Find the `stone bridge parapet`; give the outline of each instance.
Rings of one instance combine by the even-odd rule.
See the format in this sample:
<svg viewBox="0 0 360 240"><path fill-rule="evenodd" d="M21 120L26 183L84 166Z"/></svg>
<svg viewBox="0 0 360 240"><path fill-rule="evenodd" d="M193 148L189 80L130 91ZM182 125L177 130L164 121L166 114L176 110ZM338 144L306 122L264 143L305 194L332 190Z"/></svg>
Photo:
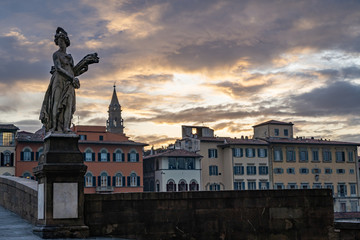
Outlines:
<svg viewBox="0 0 360 240"><path fill-rule="evenodd" d="M29 179L16 177L12 176L5 176L1 175L0 178L0 205L13 212L17 214L26 220L33 224L35 224L37 217L37 182L33 180Z"/></svg>

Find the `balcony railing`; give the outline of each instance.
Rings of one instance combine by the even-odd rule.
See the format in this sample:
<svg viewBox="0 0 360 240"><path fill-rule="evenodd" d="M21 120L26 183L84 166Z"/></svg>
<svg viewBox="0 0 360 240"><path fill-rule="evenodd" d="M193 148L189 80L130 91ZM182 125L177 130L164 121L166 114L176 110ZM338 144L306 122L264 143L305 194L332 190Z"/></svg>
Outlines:
<svg viewBox="0 0 360 240"><path fill-rule="evenodd" d="M114 191L114 187L110 186L100 186L96 187L96 192L101 193L110 193Z"/></svg>

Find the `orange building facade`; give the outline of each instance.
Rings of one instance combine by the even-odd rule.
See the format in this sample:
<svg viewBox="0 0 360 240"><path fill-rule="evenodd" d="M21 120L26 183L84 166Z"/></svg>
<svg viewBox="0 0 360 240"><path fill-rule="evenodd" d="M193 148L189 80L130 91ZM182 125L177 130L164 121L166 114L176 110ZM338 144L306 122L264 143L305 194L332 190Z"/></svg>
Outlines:
<svg viewBox="0 0 360 240"><path fill-rule="evenodd" d="M106 192L143 192L143 147L147 145L129 140L124 134L106 132L106 126L74 126L74 132L80 136L79 145L79 149L84 155L84 162L88 167L87 172L85 175L85 193Z"/></svg>

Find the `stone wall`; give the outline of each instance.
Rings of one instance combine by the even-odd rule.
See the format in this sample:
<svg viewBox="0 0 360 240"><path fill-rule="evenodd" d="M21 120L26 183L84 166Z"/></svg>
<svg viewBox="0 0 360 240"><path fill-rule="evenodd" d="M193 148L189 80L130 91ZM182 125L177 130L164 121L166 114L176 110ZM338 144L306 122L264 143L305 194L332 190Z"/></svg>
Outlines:
<svg viewBox="0 0 360 240"><path fill-rule="evenodd" d="M334 225L333 200L330 189L313 189L309 190L279 190L245 191L200 192L166 193L132 193L103 195L95 194L85 194L85 224L90 227L90 236L112 236L141 239L194 239L198 240L225 239L290 239L336 239L333 229Z"/></svg>
<svg viewBox="0 0 360 240"><path fill-rule="evenodd" d="M9 176L0 176L0 205L9 210L17 214L31 223L35 224L37 216L37 182L33 180Z"/></svg>
<svg viewBox="0 0 360 240"><path fill-rule="evenodd" d="M338 220L339 221L335 221L334 227L337 234L337 236L336 240L351 240L356 239L354 240L360 239L360 223L358 220L354 221Z"/></svg>

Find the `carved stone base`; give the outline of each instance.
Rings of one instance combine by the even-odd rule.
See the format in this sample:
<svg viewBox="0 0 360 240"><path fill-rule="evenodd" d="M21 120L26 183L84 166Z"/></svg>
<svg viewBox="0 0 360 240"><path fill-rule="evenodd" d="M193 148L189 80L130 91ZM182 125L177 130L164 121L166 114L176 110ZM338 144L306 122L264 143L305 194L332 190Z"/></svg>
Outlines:
<svg viewBox="0 0 360 240"><path fill-rule="evenodd" d="M78 147L78 136L74 134L50 134L44 138L44 151L40 158L38 166L33 169L34 174L38 179L38 217L36 227L32 230L35 234L43 238L84 238L89 236L89 229L84 223L83 207L84 203L84 177L87 167L83 162L83 155Z"/></svg>
<svg viewBox="0 0 360 240"><path fill-rule="evenodd" d="M44 239L69 238L78 238L83 239L89 237L89 227L85 226L37 226L33 228L33 233Z"/></svg>

